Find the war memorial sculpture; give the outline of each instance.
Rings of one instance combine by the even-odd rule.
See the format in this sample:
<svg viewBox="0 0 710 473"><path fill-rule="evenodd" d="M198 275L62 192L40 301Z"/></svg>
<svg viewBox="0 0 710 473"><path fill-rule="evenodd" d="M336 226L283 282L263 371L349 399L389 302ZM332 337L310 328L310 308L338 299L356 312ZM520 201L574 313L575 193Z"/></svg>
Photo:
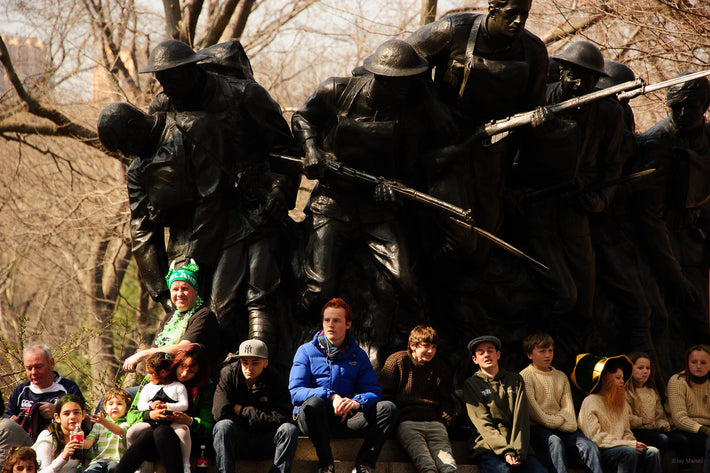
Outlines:
<svg viewBox="0 0 710 473"><path fill-rule="evenodd" d="M637 135L629 99L653 89L621 64L606 61L597 46L584 40L572 43L557 56L551 69L544 43L525 28L531 0L490 0L487 15L456 14L426 25L403 40L386 40L348 77L331 77L322 82L293 116L290 130L278 105L255 80L243 48L235 40L197 52L175 39L158 44L142 72L154 74L163 89L145 112L127 104L112 104L101 113L98 129L103 145L134 159L128 172L133 252L151 297L171 311L165 276L169 267L195 261L201 269L200 294L217 316L229 352L249 337L264 340L271 351L296 349L303 333L281 327L318 326L321 306L331 297L344 297L360 316L352 329L376 367L405 344L411 328L423 322L435 328L443 340L440 352L455 372L465 355L465 342L483 334L496 334L509 347L535 329L551 332L560 350L555 363L570 372L576 354L597 346L614 353L642 350L651 353L664 377L674 370L672 348L708 342L708 247L710 187L710 127L703 118L710 104L708 71L681 76L654 89L667 88L668 119ZM286 214L294 205L301 173L317 181L306 208L306 220L295 224ZM599 322L624 330L618 340L601 337Z"/></svg>

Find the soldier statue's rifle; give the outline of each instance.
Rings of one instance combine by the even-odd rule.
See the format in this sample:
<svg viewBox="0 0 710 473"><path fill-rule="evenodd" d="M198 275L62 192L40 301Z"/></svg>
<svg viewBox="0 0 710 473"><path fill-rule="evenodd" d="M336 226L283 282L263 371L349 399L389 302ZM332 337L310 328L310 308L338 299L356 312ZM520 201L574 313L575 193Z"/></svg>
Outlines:
<svg viewBox="0 0 710 473"><path fill-rule="evenodd" d="M565 193L580 193L586 191L597 191L605 188L638 180L654 173L657 169L651 168L645 170L621 176L617 178L606 181L598 182L584 186L577 178L558 184L553 185L539 190L529 192L524 195L525 200L532 202L542 200L548 197Z"/></svg>
<svg viewBox="0 0 710 473"><path fill-rule="evenodd" d="M430 195L404 185L397 181L375 176L348 166L332 158L327 158L324 163L326 170L338 176L357 182L370 185L384 184L390 188L396 195L445 212L454 223L466 229L479 235L505 250L527 261L536 267L545 271L551 271L547 266L487 231L475 226L474 220L470 210L466 210ZM297 166L302 170L302 160L293 157L281 155L271 154L270 157L274 167Z"/></svg>
<svg viewBox="0 0 710 473"><path fill-rule="evenodd" d="M648 85L639 77L632 81L628 81L608 88L602 89L557 103L539 107L533 110L516 114L506 118L492 121L481 126L476 129L469 141L475 141L491 137L494 142L507 135L507 131L537 122L542 122L545 116L580 107L606 97L617 96L619 100L632 98L675 85L710 75L710 70L704 70L653 84ZM504 135L497 139L493 137L498 135Z"/></svg>

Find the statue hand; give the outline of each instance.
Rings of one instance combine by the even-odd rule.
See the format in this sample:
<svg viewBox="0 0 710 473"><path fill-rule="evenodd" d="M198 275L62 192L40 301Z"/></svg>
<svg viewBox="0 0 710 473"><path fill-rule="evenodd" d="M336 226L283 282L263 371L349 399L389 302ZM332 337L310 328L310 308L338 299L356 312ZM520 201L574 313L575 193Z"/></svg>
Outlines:
<svg viewBox="0 0 710 473"><path fill-rule="evenodd" d="M374 192L374 198L376 202L397 202L398 200L393 190L387 183L383 182L379 182L375 187Z"/></svg>
<svg viewBox="0 0 710 473"><path fill-rule="evenodd" d="M322 178L325 172L325 160L328 159L327 153L313 144L313 140L308 140L305 150L305 155L303 165L305 175L310 179L318 179Z"/></svg>
<svg viewBox="0 0 710 473"><path fill-rule="evenodd" d="M603 211L606 206L606 201L601 194L594 192L584 191L579 194L577 199L580 206L584 212L591 213L599 213Z"/></svg>
<svg viewBox="0 0 710 473"><path fill-rule="evenodd" d="M538 127L557 118L555 114L544 107L541 106L536 108L533 112L532 118L531 125L534 128Z"/></svg>

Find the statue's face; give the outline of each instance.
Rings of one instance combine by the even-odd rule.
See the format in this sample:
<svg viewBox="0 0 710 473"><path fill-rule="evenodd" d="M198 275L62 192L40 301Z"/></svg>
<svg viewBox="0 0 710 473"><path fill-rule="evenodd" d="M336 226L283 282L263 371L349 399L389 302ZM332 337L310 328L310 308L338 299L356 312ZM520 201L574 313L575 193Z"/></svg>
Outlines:
<svg viewBox="0 0 710 473"><path fill-rule="evenodd" d="M172 100L180 102L190 97L196 88L199 78L197 67L193 64L189 64L178 67L156 72L155 77L161 85L166 95Z"/></svg>
<svg viewBox="0 0 710 473"><path fill-rule="evenodd" d="M592 92L600 75L596 72L577 65L566 62L562 64L560 78L562 88L566 95L574 97L583 95Z"/></svg>
<svg viewBox="0 0 710 473"><path fill-rule="evenodd" d="M706 109L706 104L701 101L694 98L690 98L674 104L669 107L670 117L677 129L693 130L702 126L705 122L704 116Z"/></svg>
<svg viewBox="0 0 710 473"><path fill-rule="evenodd" d="M491 11L489 15L487 26L492 36L502 36L511 39L520 37L524 30L525 24L528 17L531 6L531 0L510 0L507 5L499 9Z"/></svg>
<svg viewBox="0 0 710 473"><path fill-rule="evenodd" d="M377 75L375 75L375 81L373 87L375 88L374 93L377 97L386 97L394 102L401 102L405 100L409 93L412 82L412 77L392 77Z"/></svg>

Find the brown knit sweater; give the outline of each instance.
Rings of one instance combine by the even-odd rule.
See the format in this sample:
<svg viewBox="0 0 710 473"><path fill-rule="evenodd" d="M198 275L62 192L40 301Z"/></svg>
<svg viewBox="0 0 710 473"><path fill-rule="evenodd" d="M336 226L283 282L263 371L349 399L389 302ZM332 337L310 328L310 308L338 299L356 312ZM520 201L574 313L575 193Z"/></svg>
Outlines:
<svg viewBox="0 0 710 473"><path fill-rule="evenodd" d="M627 384L625 396L627 403L631 406L630 424L632 428L651 430L660 430L669 425L669 423L658 393L654 388L646 387L634 387L631 382ZM643 424L643 418L647 416L654 416L655 420L652 424Z"/></svg>
<svg viewBox="0 0 710 473"><path fill-rule="evenodd" d="M380 382L383 394L383 399L395 402L400 412L399 421L411 420L418 421L438 421L448 425L452 422L453 414L452 383L450 372L444 362L437 357L422 365L416 365L408 350L404 350L395 353L388 357L380 374Z"/></svg>
<svg viewBox="0 0 710 473"><path fill-rule="evenodd" d="M694 433L698 432L701 425L710 426L710 381L706 381L702 384L688 383L684 377L677 373L672 376L669 381L667 387L667 403L668 409L671 419L671 424L678 429Z"/></svg>
<svg viewBox="0 0 710 473"><path fill-rule="evenodd" d="M607 406L604 397L598 394L591 394L585 398L581 406L578 418L579 427L583 434L596 443L599 448L609 448L619 446L636 446L636 440L631 431L629 422L630 408L627 403L621 413L611 411Z"/></svg>
<svg viewBox="0 0 710 473"><path fill-rule="evenodd" d="M569 381L564 373L553 368L548 371L539 370L531 364L520 372L525 384L525 390L530 409L530 425L539 425L551 429L567 432L573 432L577 430L577 425Z"/></svg>

